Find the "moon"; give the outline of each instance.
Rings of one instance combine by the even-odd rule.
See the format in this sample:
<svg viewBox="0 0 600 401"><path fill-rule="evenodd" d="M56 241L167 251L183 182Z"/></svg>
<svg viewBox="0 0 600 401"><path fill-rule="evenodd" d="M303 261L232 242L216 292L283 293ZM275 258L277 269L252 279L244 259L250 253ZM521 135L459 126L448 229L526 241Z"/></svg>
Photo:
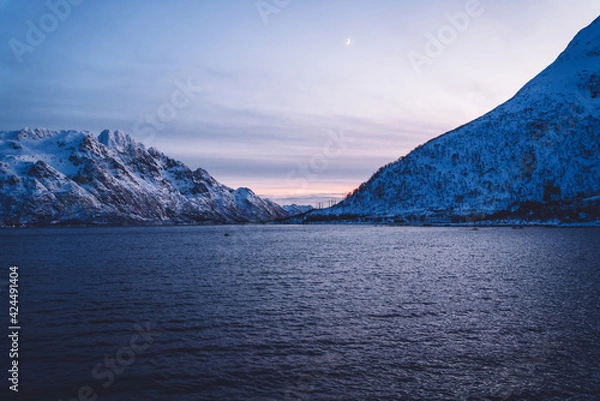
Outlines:
<svg viewBox="0 0 600 401"><path fill-rule="evenodd" d="M352 41L349 37L346 42L346 46L350 46L352 42Z"/></svg>

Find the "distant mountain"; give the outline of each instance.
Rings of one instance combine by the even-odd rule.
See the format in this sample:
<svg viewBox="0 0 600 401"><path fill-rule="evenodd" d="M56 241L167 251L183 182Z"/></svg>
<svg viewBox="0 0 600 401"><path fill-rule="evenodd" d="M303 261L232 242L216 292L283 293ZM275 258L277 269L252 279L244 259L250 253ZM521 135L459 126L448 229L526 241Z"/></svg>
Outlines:
<svg viewBox="0 0 600 401"><path fill-rule="evenodd" d="M554 222L577 222L600 221L600 83L600 17L578 34L556 61L527 84L510 100L476 120L428 142L397 161L383 167L340 204L328 209L314 211L303 218L303 222L332 221L382 221L414 223L456 223L481 220L496 221L524 220Z"/></svg>
<svg viewBox="0 0 600 401"><path fill-rule="evenodd" d="M203 169L193 171L184 164L167 156L153 148L147 149L122 131L103 131L97 138L86 132L33 129L26 128L19 131L0 131L0 225L112 224L171 223L237 223L269 221L289 216L280 206L268 200L259 198L248 188L233 189L219 183Z"/></svg>
<svg viewBox="0 0 600 401"><path fill-rule="evenodd" d="M302 205L292 204L290 205L284 205L283 208L289 215L290 216L295 216L303 214L308 212L314 209L311 205Z"/></svg>

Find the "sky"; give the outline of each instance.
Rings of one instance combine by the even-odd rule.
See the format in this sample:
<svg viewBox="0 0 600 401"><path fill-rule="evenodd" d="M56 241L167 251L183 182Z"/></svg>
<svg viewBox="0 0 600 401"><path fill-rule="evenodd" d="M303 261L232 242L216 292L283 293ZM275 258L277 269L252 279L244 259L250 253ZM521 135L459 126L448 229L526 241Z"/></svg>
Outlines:
<svg viewBox="0 0 600 401"><path fill-rule="evenodd" d="M126 131L135 139L195 168L204 168L220 182L234 188L243 186L280 203L318 204L340 199L370 177L379 167L394 161L421 144L483 114L512 97L528 81L554 61L576 34L600 15L600 0L412 0L226 0L212 1L190 0L0 0L0 131L32 127L85 130L96 134L105 129Z"/></svg>

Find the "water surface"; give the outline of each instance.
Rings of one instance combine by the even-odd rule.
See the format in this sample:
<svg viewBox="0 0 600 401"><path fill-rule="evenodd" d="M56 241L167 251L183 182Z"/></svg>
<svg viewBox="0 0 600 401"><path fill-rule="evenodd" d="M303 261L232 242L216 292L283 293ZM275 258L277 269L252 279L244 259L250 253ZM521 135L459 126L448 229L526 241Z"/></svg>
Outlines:
<svg viewBox="0 0 600 401"><path fill-rule="evenodd" d="M0 231L3 295L10 264L20 266L21 378L19 400L76 400L79 389L88 388L101 400L568 400L600 400L600 229L421 228L362 226L217 226L204 227L13 229ZM147 328L147 342L136 333Z"/></svg>

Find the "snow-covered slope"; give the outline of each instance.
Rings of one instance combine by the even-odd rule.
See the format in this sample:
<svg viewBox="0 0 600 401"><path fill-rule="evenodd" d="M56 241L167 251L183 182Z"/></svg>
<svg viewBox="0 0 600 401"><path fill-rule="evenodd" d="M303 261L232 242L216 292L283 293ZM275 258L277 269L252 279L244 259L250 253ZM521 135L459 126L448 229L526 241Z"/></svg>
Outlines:
<svg viewBox="0 0 600 401"><path fill-rule="evenodd" d="M284 205L282 206L285 211L291 216L295 216L303 214L308 212L314 209L311 205L303 205L291 204L289 205Z"/></svg>
<svg viewBox="0 0 600 401"><path fill-rule="evenodd" d="M262 222L286 217L287 213L273 202L260 198L247 188L232 189L219 183L203 169L191 170L184 164L168 157L153 148L147 149L122 131L104 131L96 138L87 132L46 130L25 128L19 131L0 132L0 225L28 225L110 223L174 223L213 222L217 223Z"/></svg>
<svg viewBox="0 0 600 401"><path fill-rule="evenodd" d="M523 87L513 98L482 117L428 142L397 161L383 167L344 201L330 209L315 211L307 216L304 221L353 220L379 220L417 222L459 222L486 219L493 220L515 218L551 221L581 221L600 220L597 196L600 192L600 17L578 34L556 61Z"/></svg>

